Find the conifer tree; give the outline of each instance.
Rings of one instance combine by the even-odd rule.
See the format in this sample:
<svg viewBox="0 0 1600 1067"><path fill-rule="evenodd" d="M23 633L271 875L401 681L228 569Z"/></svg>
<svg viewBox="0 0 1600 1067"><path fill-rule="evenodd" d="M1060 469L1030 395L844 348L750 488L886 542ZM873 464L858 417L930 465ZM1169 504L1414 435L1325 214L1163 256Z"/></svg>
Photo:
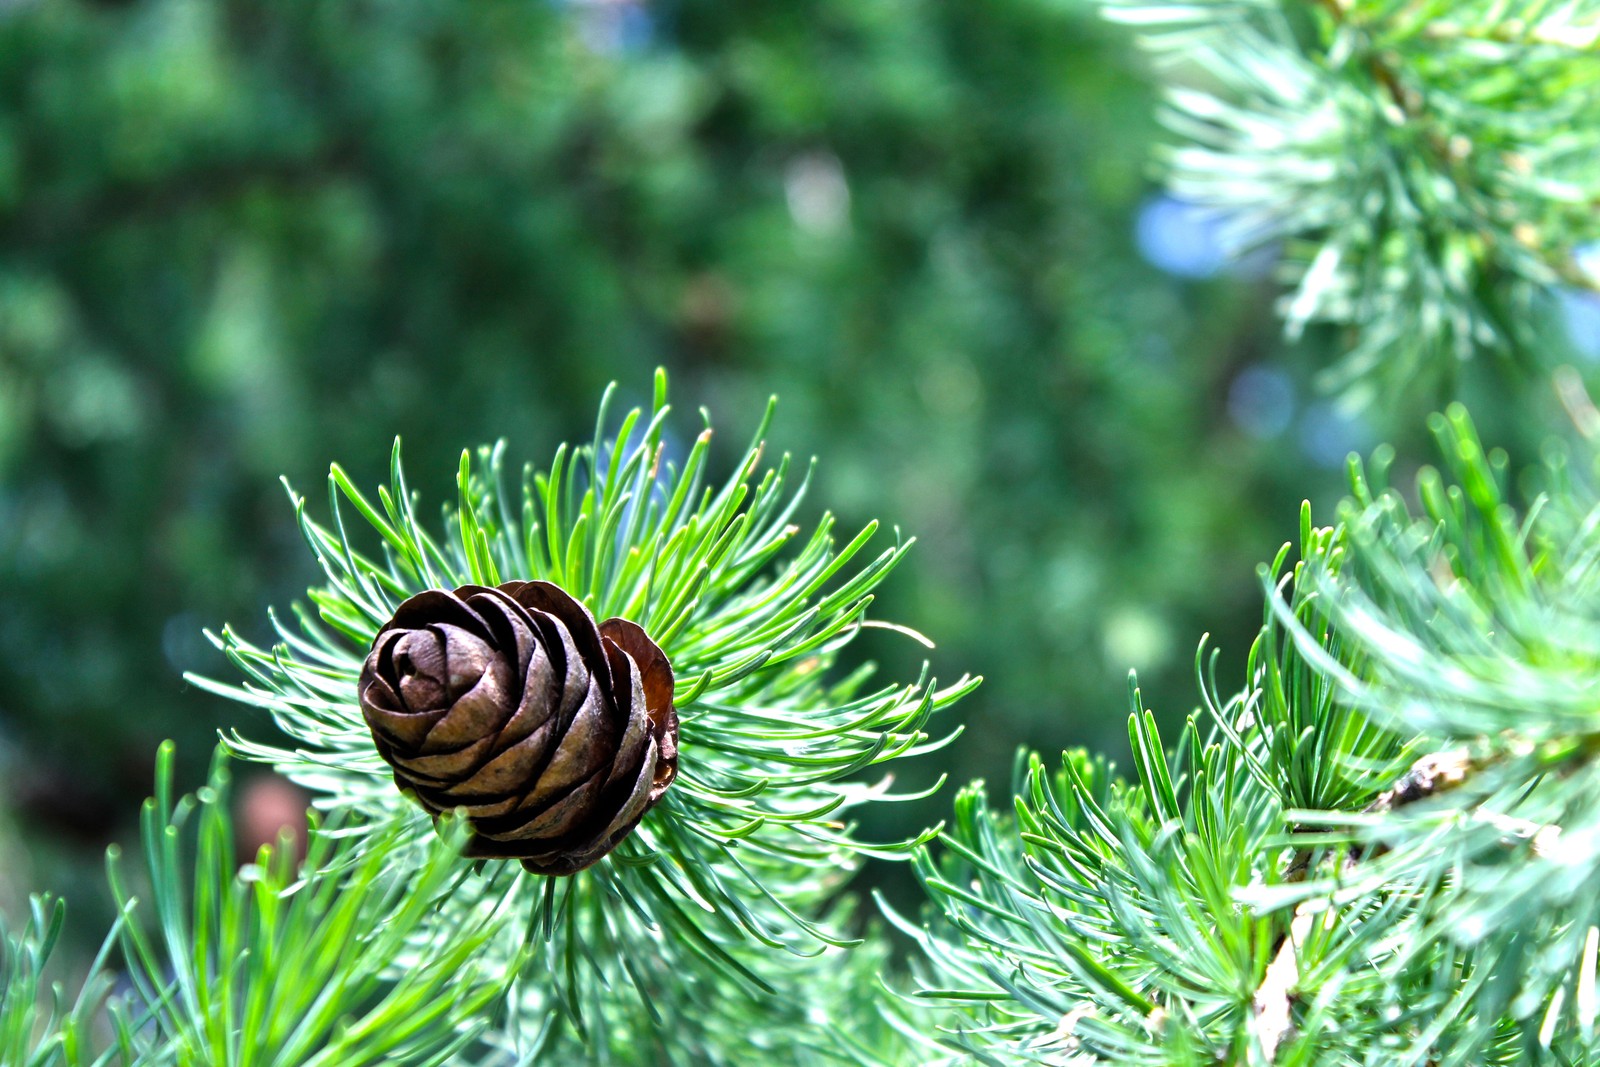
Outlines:
<svg viewBox="0 0 1600 1067"><path fill-rule="evenodd" d="M179 797L170 745L161 750L137 859L108 861L120 914L86 980L70 995L43 977L64 918L60 902L40 896L20 929L0 930L0 1059L20 1065L693 1064L1582 1064L1600 1057L1600 738L1593 681L1600 662L1600 418L1575 370L1550 371L1543 352L1561 287L1594 286L1581 263L1600 192L1600 7L1595 4L1106 0L1108 15L1138 26L1172 75L1170 177L1175 190L1226 212L1241 244L1283 242L1289 330L1331 321L1350 342L1332 386L1353 402L1451 377L1461 359L1499 352L1551 379L1570 417L1527 472L1484 442L1458 403L1431 420L1439 465L1392 485L1393 450L1350 461L1350 494L1328 526L1301 509L1298 541L1261 569L1262 622L1237 693L1218 689L1220 650L1200 642L1195 712L1165 731L1129 678L1130 773L1087 751L1019 754L1009 798L979 782L958 791L949 825L894 843L864 840L851 813L897 799L885 768L958 740L945 712L977 684L921 675L879 683L846 653L864 627L922 635L873 613L873 591L906 557L908 537L870 553L875 524L847 538L801 509L810 474L769 445L770 405L728 479L710 476L711 425L675 454L663 372L649 407L614 417L606 394L591 442L518 469L500 445L465 452L447 499L408 484L396 441L388 484L368 492L333 465L325 504L289 496L324 578L259 647L228 627L212 635L239 673L192 682L271 716L287 740L263 740L246 716L226 732L207 785ZM234 759L266 762L313 792L317 811L303 861L285 839L237 870L226 798ZM865 860L910 860L927 895L922 913L882 912L915 943L907 977L847 884Z"/></svg>
<svg viewBox="0 0 1600 1067"><path fill-rule="evenodd" d="M1413 485L1390 485L1391 449L1351 463L1350 494L1331 527L1302 510L1300 539L1261 572L1266 609L1239 694L1217 692L1214 650L1196 657L1199 706L1171 743L1130 683L1131 776L1084 752L1021 757L1011 805L996 803L981 782L961 792L940 849L918 856L918 874L935 904L930 921L899 920L924 948L912 998L947 1012L929 1053L988 1063L1313 1064L1586 1063L1595 1057L1596 897L1592 888L1593 609L1587 587L1596 516L1595 416L1576 371L1552 377L1577 428L1548 425L1542 465L1519 473L1502 450L1486 448L1459 404L1431 421L1443 466L1423 468ZM1238 249L1279 241L1288 273L1283 312L1292 335L1315 321L1339 325L1350 350L1328 381L1355 405L1451 379L1463 358L1507 354L1548 374L1562 343L1549 314L1564 291L1596 288L1580 264L1593 232L1600 132L1599 8L1591 4L1147 3L1105 3L1109 16L1137 26L1171 81L1167 118L1179 141L1163 157L1174 188L1222 213Z"/></svg>

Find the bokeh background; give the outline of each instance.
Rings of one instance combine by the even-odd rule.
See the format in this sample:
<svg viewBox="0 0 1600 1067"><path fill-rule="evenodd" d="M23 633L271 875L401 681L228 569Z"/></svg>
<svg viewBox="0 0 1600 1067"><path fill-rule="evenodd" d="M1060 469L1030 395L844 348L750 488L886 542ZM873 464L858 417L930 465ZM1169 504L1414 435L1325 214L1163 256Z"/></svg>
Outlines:
<svg viewBox="0 0 1600 1067"><path fill-rule="evenodd" d="M0 908L31 888L67 892L84 936L95 937L103 844L130 835L161 738L177 738L185 783L197 785L219 727L266 734L268 723L184 684L181 672L230 673L201 631L227 622L263 641L268 604L287 605L317 579L278 476L319 502L332 459L368 486L384 477L391 438L403 435L412 486L444 502L461 447L505 437L514 457L544 461L562 439L587 437L602 387L616 379L623 400L647 400L652 367L668 368L684 435L708 406L721 430L723 469L773 392L782 399L772 446L822 460L808 516L829 507L852 527L876 517L920 539L879 602L879 614L929 634L942 678L973 670L988 681L956 714L967 735L911 774L1007 782L1016 746L1125 748L1126 672L1137 668L1147 702L1172 722L1194 707L1193 652L1203 631L1215 635L1224 683L1235 684L1261 609L1256 566L1295 534L1301 498L1330 519L1346 454L1388 439L1417 455L1426 396L1351 413L1311 384L1341 338L1280 339L1273 249L1227 262L1206 213L1162 193L1151 164L1162 135L1153 81L1127 36L1072 0L346 0L5 0L0 5ZM868 814L868 833L905 834L948 811L949 791L923 806ZM1516 436L1521 388L1500 383L1476 412L1487 433ZM925 651L879 631L861 643L890 673L914 673ZM894 871L868 874L898 893Z"/></svg>

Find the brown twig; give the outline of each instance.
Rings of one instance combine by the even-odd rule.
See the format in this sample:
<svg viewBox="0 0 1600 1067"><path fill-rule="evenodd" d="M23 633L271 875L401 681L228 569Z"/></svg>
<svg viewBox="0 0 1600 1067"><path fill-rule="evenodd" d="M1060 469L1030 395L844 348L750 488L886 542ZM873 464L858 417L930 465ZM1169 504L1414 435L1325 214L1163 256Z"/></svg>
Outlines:
<svg viewBox="0 0 1600 1067"><path fill-rule="evenodd" d="M1269 1061L1275 1058L1279 1046L1293 1032L1292 1009L1299 996L1298 951L1310 934L1315 915L1321 910L1320 902L1306 901L1295 909L1288 928L1279 938L1274 953L1253 1000L1256 1034ZM1367 813L1386 813L1462 785L1477 766L1467 748L1457 748L1423 756L1363 810ZM1299 883L1308 877L1313 856L1310 849L1300 848L1294 854L1282 880L1287 883ZM1367 855L1378 855L1377 849Z"/></svg>

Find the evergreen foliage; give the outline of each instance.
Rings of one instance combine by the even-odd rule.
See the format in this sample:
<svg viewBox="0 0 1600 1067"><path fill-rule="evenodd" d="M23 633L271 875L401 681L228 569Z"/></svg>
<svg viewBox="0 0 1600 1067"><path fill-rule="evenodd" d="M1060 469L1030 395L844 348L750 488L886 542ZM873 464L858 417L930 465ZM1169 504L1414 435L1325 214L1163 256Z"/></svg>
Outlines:
<svg viewBox="0 0 1600 1067"><path fill-rule="evenodd" d="M1592 447L1574 464L1560 442L1548 442L1542 494L1522 514L1511 504L1507 455L1484 450L1463 408L1433 421L1448 473L1422 470L1419 517L1383 481L1393 452L1352 468L1352 492L1337 527L1317 531L1303 510L1300 561L1274 593L1284 554L1267 570L1268 616L1248 659L1246 689L1221 702L1208 658L1198 660L1203 708L1169 752L1132 686L1133 780L1120 780L1103 760L1068 752L1053 776L1038 755L1020 765L1014 813L995 812L981 783L962 792L941 852L920 855L917 870L934 906L926 923L900 920L924 950L914 996L952 1009L932 1043L952 1057L991 1063L1582 1063L1595 1056L1595 931L1590 856L1592 665L1587 585L1593 530ZM1336 380L1359 402L1483 351L1526 356L1550 340L1540 327L1557 283L1593 286L1572 255L1591 236L1596 123L1595 12L1581 5L1452 5L1450 12L1382 4L1106 4L1112 17L1138 24L1179 81L1203 70L1210 91L1174 88L1168 119L1192 143L1167 158L1176 189L1227 214L1238 248L1284 239L1299 285L1284 309L1292 333L1319 319L1348 325L1355 343ZM1563 393L1588 434L1598 425L1574 373L1562 371Z"/></svg>
<svg viewBox="0 0 1600 1067"><path fill-rule="evenodd" d="M258 644L272 640L264 609L298 597L314 572L273 481L314 486L336 456L363 489L386 477L389 443L403 433L410 476L425 489L444 484L463 446L506 437L512 455L545 457L590 433L595 397L615 378L628 404L648 402L650 369L666 364L681 395L752 423L770 393L782 395L790 448L826 457L828 504L856 528L875 516L916 531L924 550L886 592L890 607L991 683L972 699L995 731L947 750L943 768L960 780L1007 766L1014 738L1054 744L1063 708L1102 708L1135 662L1149 692L1183 691L1189 636L1203 628L1246 641L1254 623L1249 568L1277 532L1284 506L1335 492L1346 443L1380 432L1333 419L1302 392L1313 420L1260 440L1238 431L1225 400L1242 366L1273 360L1273 330L1249 285L1219 277L1195 293L1142 261L1130 235L1152 189L1142 172L1154 127L1150 95L1119 33L1084 7L1032 0L930 6L911 0L828 0L807 13L783 3L400 0L356 7L292 0L23 1L0 14L0 580L3 743L27 750L12 794L50 879L49 839L130 833L157 743L177 739L181 779L202 780L219 705L179 675L227 670L199 630L232 619ZM939 818L942 802L893 808L878 832L902 837ZM870 653L900 673L917 669L916 648L872 634ZM1081 666L1064 674L1023 650L1047 643ZM97 844L69 889L75 903L96 882ZM63 779L96 792L64 819ZM721 477L740 456L715 441L708 461ZM1105 727L1089 716L1073 725L1080 741Z"/></svg>
<svg viewBox="0 0 1600 1067"><path fill-rule="evenodd" d="M107 1057L94 1055L92 1039L105 1011L112 983L104 970L105 952L94 960L77 996L67 1003L60 985L49 984L44 971L57 947L66 918L65 902L42 895L31 898L28 917L21 930L13 931L0 924L0 1062L25 1067L77 1067L108 1062ZM123 1028L117 1047L126 1063L135 1056L130 1035Z"/></svg>
<svg viewBox="0 0 1600 1067"><path fill-rule="evenodd" d="M929 666L886 684L854 657L865 634L928 644L919 632L878 618L878 588L907 556L907 537L870 552L878 524L838 537L831 512L803 523L810 471L768 451L772 402L725 480L714 477L712 430L676 437L661 370L649 404L615 417L606 392L589 443L515 469L504 444L461 453L452 498L434 506L408 483L396 439L387 483L370 494L335 464L325 509L289 496L322 578L262 644L230 626L210 636L243 678L188 677L197 688L267 713L281 735L261 737L262 719L226 730L206 786L178 798L173 746L162 746L133 871L110 854L116 922L73 997L46 973L65 922L61 903L39 895L22 923L0 924L0 1061L33 1067L631 1064L1323 1065L1582 1064L1600 1059L1600 739L1593 700L1600 657L1600 413L1570 368L1554 379L1578 432L1546 440L1539 464L1521 475L1457 404L1429 422L1443 461L1397 489L1393 448L1349 463L1350 492L1330 527L1301 505L1298 541L1260 569L1261 623L1237 673L1207 637L1195 659L1196 709L1166 728L1129 674L1129 774L1089 751L1019 752L1006 798L979 781L957 792L950 825L879 842L853 821L885 802L922 800L938 789L894 793L888 769L957 739L932 719L975 689L974 677L940 687ZM1491 352L1532 363L1560 286L1590 285L1576 254L1596 233L1600 10L1591 1L1399 5L1382 0L1101 1L1173 66L1169 122L1189 143L1168 157L1176 191L1228 214L1239 246L1282 241L1295 289L1283 306L1290 329L1338 323L1352 343L1335 380L1357 402ZM428 817L395 787L354 699L363 657L399 602L422 590L515 579L554 581L594 612L637 621L673 662L681 754L678 779L632 834L596 865L564 878L460 856L464 827ZM342 32L351 16L292 5L273 35L272 63L336 53L345 59L312 72L340 100L433 114L392 96L415 53ZM316 794L305 856L286 837L238 866L228 805L230 759L268 763ZM252 170L233 150L259 136L287 153L348 148L293 106L284 125L196 136L233 99L219 90L167 112L172 144ZM926 906L879 910L912 944L908 975L849 885L865 859L909 859ZM106 32L71 12L0 30L30 40ZM163 159L111 142L112 171L135 185L165 175ZM188 33L156 40L210 54L224 22L185 7ZM681 9L685 47L715 37L691 3ZM488 41L523 23L505 12L470 23ZM409 151L408 140L374 135L353 156ZM828 223L815 202L793 210L803 229ZM1039 670L1074 669L1054 646ZM708 104L699 121L739 124Z"/></svg>
<svg viewBox="0 0 1600 1067"><path fill-rule="evenodd" d="M1237 251L1281 243L1292 289L1283 304L1292 335L1317 322L1343 326L1348 350L1332 379L1360 402L1413 389L1417 378L1450 380L1458 363L1486 353L1546 369L1563 342L1550 321L1560 286L1595 291L1600 279L1581 266L1576 253L1600 234L1593 206L1600 194L1600 65L1600 3L1539 0L1403 3L1388 0L1211 0L1199 3L1099 0L1108 17L1135 27L1169 79L1165 120L1179 141L1164 154L1165 167L1178 193L1221 214L1221 228Z"/></svg>
<svg viewBox="0 0 1600 1067"><path fill-rule="evenodd" d="M772 404L728 482L708 484L709 423L680 462L666 457L667 377L658 372L651 412L634 409L613 428L603 401L592 444L558 452L547 471L526 467L511 490L501 448L462 454L455 503L444 510L442 535L420 522L421 499L408 488L396 444L391 481L371 502L336 465L329 478L330 524L312 521L303 498L293 497L305 536L328 576L292 627L279 622L280 644L263 650L226 629L215 640L250 679L242 687L195 678L197 684L270 711L293 748L230 737L232 750L272 765L322 795L321 806L372 825L402 827L381 853L390 866L433 846L429 820L397 790L350 695L374 636L404 598L423 590L522 578L554 581L600 616L637 620L668 655L676 673L681 770L671 789L609 861L569 878L538 878L493 862L457 888L444 909L518 911L537 950L519 1003L523 1021L558 1012L581 1045L562 1056L607 1061L613 1041L657 1046L673 1062L740 1061L721 1043L692 1036L705 1025L695 1007L716 989L717 1000L782 998L794 1008L814 1001L787 978L767 978L744 942L810 957L855 943L836 929L830 902L861 855L894 856L926 841L864 844L843 819L862 802L900 799L857 775L897 758L943 747L926 730L929 717L973 689L975 678L941 689L926 671L913 682L869 687L870 666L835 675L837 654L867 625L873 590L901 561L910 544L898 541L862 564L857 558L877 530L873 523L836 548L830 515L806 538L792 521L808 480L791 490L789 456L762 470ZM624 1007L625 1025L606 1010L621 991L648 1006L646 1013ZM516 939L501 941L500 965L515 970ZM347 507L372 530L363 547ZM707 991L684 979L703 973Z"/></svg>
<svg viewBox="0 0 1600 1067"><path fill-rule="evenodd" d="M301 518L329 578L272 650L217 635L250 682L207 687L269 709L298 744L286 749L232 737L230 748L276 765L322 792L335 821L316 833L303 869L281 849L234 873L222 767L195 800L173 801L167 749L143 826L154 928L113 867L134 1001L114 1001L117 1043L91 1059L78 1033L105 997L103 971L33 1054L37 1063L538 1062L819 1062L1150 1063L1579 1063L1595 1052L1595 951L1592 740L1587 728L1596 464L1551 445L1543 494L1520 513L1510 503L1505 456L1484 450L1460 408L1434 422L1448 466L1419 476L1420 516L1383 482L1389 456L1352 468L1352 495L1337 527L1317 528L1303 509L1298 563L1262 568L1267 607L1243 692L1219 699L1212 655L1196 658L1203 705L1169 746L1131 683L1133 779L1081 751L1020 760L1013 811L994 810L981 783L962 791L940 844L861 845L835 815L884 792L845 780L852 772L928 746L925 717L972 687L940 690L928 679L861 697L862 671L828 683L831 660L869 620L870 590L905 552L903 543L850 572L862 536L835 553L826 536L796 539L779 464L758 477L766 420L731 482L705 486L697 453L659 467L666 381L648 418L634 410L610 438L603 408L595 443L524 477L525 491L506 503L498 451L465 456L445 538L427 531L400 468L373 506L334 468L330 527ZM435 828L386 782L349 696L364 644L393 604L421 583L493 582L519 551L599 605L664 603L663 645L679 658L685 763L698 774L601 865L564 880L458 859L455 827ZM856 856L911 851L934 910L926 924L892 915L921 948L910 999L862 997L884 954L833 933L847 918L834 900ZM44 905L8 952L7 1033L33 1035L39 971L58 926ZM341 499L371 527L374 545L358 552ZM1568 401L1588 429L1600 418L1571 380ZM197 816L194 874L181 858L181 829Z"/></svg>
<svg viewBox="0 0 1600 1067"><path fill-rule="evenodd" d="M253 863L238 870L228 807L228 775L220 752L207 786L191 797L173 797L171 748L165 745L158 759L155 796L144 805L142 832L149 901L139 905L113 850L110 880L129 920L123 927L124 957L137 995L139 1063L319 1065L448 1064L490 1021L507 979L505 969L483 951L511 919L484 907L439 923L438 906L455 878L461 833L445 833L415 866L396 866L394 831L369 828L361 838L335 832L312 833L306 857L297 857L290 839L263 848ZM193 860L186 859L182 839L193 822Z"/></svg>
<svg viewBox="0 0 1600 1067"><path fill-rule="evenodd" d="M941 859L924 853L917 864L942 921L913 930L927 955L918 996L956 1006L941 1042L985 1063L1587 1063L1596 1053L1596 962L1593 692L1594 447L1585 444L1580 463L1553 441L1538 495L1521 511L1512 505L1505 454L1485 450L1460 407L1434 421L1447 467L1418 475L1419 515L1381 479L1391 455L1353 469L1353 491L1338 527L1319 531L1303 518L1301 556L1250 654L1250 687L1223 704L1203 676L1204 718L1193 718L1169 754L1132 689L1135 779L1117 780L1103 761L1068 752L1055 775L1034 755L1020 778L1014 817L994 812L981 785L962 792ZM1577 393L1589 429L1600 424Z"/></svg>
<svg viewBox="0 0 1600 1067"><path fill-rule="evenodd" d="M1465 410L1456 407L1433 422L1445 460L1444 474L1425 469L1417 483L1418 514L1375 473L1360 476L1347 522L1357 566L1333 599L1336 626L1371 658L1369 679L1341 678L1344 700L1435 753L1396 787L1413 791L1365 813L1334 809L1296 815L1345 841L1358 861L1348 870L1328 869L1284 897L1343 901L1404 900L1372 964L1397 989L1418 1032L1406 1055L1415 1062L1434 1054L1462 1062L1535 1055L1582 1063L1596 1055L1595 961L1600 922L1593 886L1600 854L1596 847L1593 681L1596 659L1593 561L1600 499L1595 492L1596 454L1591 440L1572 450L1554 441L1525 505L1519 508L1504 454L1483 447ZM1577 394L1590 426L1594 410Z"/></svg>
<svg viewBox="0 0 1600 1067"><path fill-rule="evenodd" d="M836 549L827 515L808 538L790 521L806 486L788 487L789 458L761 469L771 406L731 480L707 482L710 423L680 462L665 457L666 377L659 374L649 416L636 409L612 427L603 402L593 445L559 452L548 471L526 470L509 498L500 448L462 456L456 504L445 508L442 536L416 519L421 499L407 487L396 447L393 482L369 502L336 466L330 478L330 526L317 524L293 496L307 540L328 576L275 646L262 650L225 630L215 638L248 677L243 686L193 679L207 688L271 711L293 748L229 737L226 748L274 765L319 793L328 817L302 862L280 845L235 874L224 762L195 798L173 799L171 746L164 748L142 824L150 903L145 908L113 857L112 886L128 918L121 938L134 996L120 1044L101 1063L477 1063L485 1067L546 1061L710 1063L900 1061L900 1037L859 994L885 962L885 947L846 936L850 909L837 895L861 855L902 856L932 835L896 843L863 843L842 818L861 803L899 799L858 772L946 743L927 734L927 718L974 688L975 678L942 689L929 677L871 689L869 665L839 675L833 661L871 619L872 592L910 548L900 541L861 563L872 525ZM432 822L395 788L351 697L366 649L399 600L423 588L496 581L510 572L558 581L603 614L624 613L650 627L677 668L681 751L693 758L640 828L603 862L570 878L536 877L509 863L461 860L459 827ZM25 937L18 949L25 981L7 983L5 1010L26 1016L13 1028L30 1031L39 953ZM370 544L354 538L345 507L362 519ZM182 858L192 823L194 862Z"/></svg>
<svg viewBox="0 0 1600 1067"><path fill-rule="evenodd" d="M1222 704L1202 671L1207 713L1192 715L1169 751L1130 678L1130 734L1136 778L1122 780L1104 759L1066 752L1054 773L1037 754L1020 763L1014 815L994 811L981 783L961 792L942 858L922 854L918 871L942 922L914 932L927 955L918 996L952 1003L960 1012L945 1028L948 1043L985 1063L1123 1062L1144 1063L1267 1062L1256 997L1285 930L1286 916L1240 903L1247 891L1296 878L1296 858L1285 846L1287 805L1298 799L1361 803L1374 794L1376 776L1398 754L1394 737L1374 728L1335 698L1329 677L1309 664L1271 611L1250 655L1250 688ZM1308 512L1302 516L1301 560L1289 575L1285 615L1323 655L1336 662L1342 645L1329 626L1306 572L1315 563L1335 569L1344 549L1338 532L1311 526ZM1311 1043L1278 1062L1302 1062L1321 1045Z"/></svg>

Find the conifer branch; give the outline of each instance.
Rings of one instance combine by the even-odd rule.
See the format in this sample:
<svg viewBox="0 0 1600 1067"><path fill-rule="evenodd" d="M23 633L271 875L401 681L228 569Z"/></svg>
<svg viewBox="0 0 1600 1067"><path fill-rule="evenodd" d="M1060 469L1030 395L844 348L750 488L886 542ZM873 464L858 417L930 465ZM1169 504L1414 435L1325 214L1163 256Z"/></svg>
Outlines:
<svg viewBox="0 0 1600 1067"><path fill-rule="evenodd" d="M1014 823L990 812L981 786L962 792L940 856L926 855L917 866L936 908L922 925L900 919L924 949L919 998L949 1006L937 1044L992 1063L1463 1063L1586 1062L1596 1054L1598 911L1590 886L1600 873L1600 731L1594 720L1593 679L1600 666L1594 588L1600 577L1600 498L1588 481L1596 452L1586 445L1581 464L1553 443L1542 475L1545 491L1520 512L1510 498L1507 458L1482 446L1464 412L1456 407L1434 422L1447 468L1419 476L1420 516L1383 482L1388 456L1352 468L1352 495L1337 529L1318 530L1303 516L1301 561L1281 584L1283 557L1262 573L1268 611L1244 692L1221 702L1201 671L1209 737L1192 718L1175 749L1164 749L1134 693L1134 780L1124 782L1081 755L1068 754L1053 778L1034 756L1019 782Z"/></svg>
<svg viewBox="0 0 1600 1067"><path fill-rule="evenodd" d="M843 1004L838 985L789 955L821 959L850 944L830 903L862 856L905 856L932 833L903 842L869 843L856 837L847 815L859 803L904 799L859 775L893 759L933 751L954 737L929 734L929 719L975 687L971 677L942 688L927 670L911 682L869 687L871 666L835 675L837 657L868 621L873 590L906 555L905 539L867 559L875 522L838 547L828 514L806 538L795 520L810 474L790 493L790 457L763 471L770 405L730 479L717 486L708 479L710 421L679 462L671 455L665 375L658 374L653 406L612 422L603 401L592 445L558 451L548 471L525 468L513 489L501 446L463 455L454 498L439 527L425 524L395 449L389 485L370 498L335 465L330 475L328 526L311 519L305 499L293 495L302 530L328 578L290 623L275 617L279 645L263 649L228 628L214 638L247 678L242 686L195 677L195 684L268 711L295 743L286 748L227 734L231 751L267 762L319 794L318 806L378 829L393 827L390 863L416 864L434 839L427 817L396 790L356 701L357 674L377 632L404 599L423 590L536 578L557 584L599 618L618 616L634 621L662 648L676 676L679 760L674 784L608 857L570 877L540 878L492 861L463 881L443 910L511 909L526 917L528 974L548 976L515 998L521 1029L571 1061L606 1062L606 1032L618 1032L676 1062L719 1062L734 1055L723 1041L697 1041L697 998L710 988L764 1007ZM517 939L502 939L487 953L509 968L522 956ZM797 987L796 968L814 978Z"/></svg>
<svg viewBox="0 0 1600 1067"><path fill-rule="evenodd" d="M1346 330L1348 353L1327 379L1359 403L1427 381L1449 382L1459 362L1491 353L1518 365L1543 365L1562 344L1546 324L1559 287L1594 289L1600 282L1577 261L1576 251L1600 237L1600 175L1591 163L1600 151L1600 5L1591 0L1551 5L1536 1L1407 5L1377 0L1100 0L1107 17L1137 27L1168 85L1167 125L1179 140L1161 159L1175 194L1216 211L1225 241L1236 251L1281 243L1290 292L1282 308L1291 337L1320 322Z"/></svg>

